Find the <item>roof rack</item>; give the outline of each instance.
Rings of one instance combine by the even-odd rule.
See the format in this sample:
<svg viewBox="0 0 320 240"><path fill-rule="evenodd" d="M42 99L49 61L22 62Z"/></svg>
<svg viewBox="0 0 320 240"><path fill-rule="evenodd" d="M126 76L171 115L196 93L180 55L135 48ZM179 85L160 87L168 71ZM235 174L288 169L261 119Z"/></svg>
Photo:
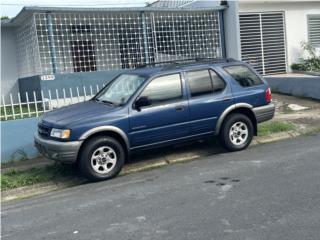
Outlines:
<svg viewBox="0 0 320 240"><path fill-rule="evenodd" d="M206 63L220 63L233 62L238 61L232 58L192 58L190 59L184 59L168 61L156 62L143 64L138 66L137 68L142 68L150 66L152 66L154 67L158 65L163 65L171 67L181 65L187 63L197 63L201 62Z"/></svg>

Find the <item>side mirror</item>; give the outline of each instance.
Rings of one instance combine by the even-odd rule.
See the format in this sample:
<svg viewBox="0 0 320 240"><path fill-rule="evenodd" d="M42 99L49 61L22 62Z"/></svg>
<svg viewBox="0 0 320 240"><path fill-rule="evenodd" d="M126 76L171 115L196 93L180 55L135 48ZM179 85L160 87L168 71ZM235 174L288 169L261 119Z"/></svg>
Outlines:
<svg viewBox="0 0 320 240"><path fill-rule="evenodd" d="M149 97L141 96L143 97L139 97L135 102L135 109L139 111L141 110L141 107L147 106L151 105L151 101L147 98Z"/></svg>

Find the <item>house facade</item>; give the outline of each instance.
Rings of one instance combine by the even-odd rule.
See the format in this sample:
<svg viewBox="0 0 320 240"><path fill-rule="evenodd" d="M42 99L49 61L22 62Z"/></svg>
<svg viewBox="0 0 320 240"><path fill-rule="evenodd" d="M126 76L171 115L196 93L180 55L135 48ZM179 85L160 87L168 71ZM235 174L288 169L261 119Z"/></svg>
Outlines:
<svg viewBox="0 0 320 240"><path fill-rule="evenodd" d="M240 44L239 38L225 38L231 34L227 31L238 32L238 25L235 17L237 10L236 5L233 1L226 5L219 2L209 2L205 6L188 8L147 7L143 8L112 8L108 9L56 8L26 7L14 18L1 24L1 69L1 88L2 100L10 101L10 92L14 98L17 92L36 92L38 100L41 96L41 90L76 87L91 86L101 85L109 81L118 74L128 69L151 63L182 59L231 57L240 58L239 46L233 47ZM25 100L24 93L20 99ZM33 98L32 93L29 98Z"/></svg>
<svg viewBox="0 0 320 240"><path fill-rule="evenodd" d="M293 63L297 63L304 54L301 44L303 42L308 42L320 52L320 1L297 1L293 0L289 1L273 0L266 1L244 0L239 0L239 16L240 28L241 50L242 60L249 62L261 73L265 75L291 71L290 67Z"/></svg>
<svg viewBox="0 0 320 240"><path fill-rule="evenodd" d="M201 58L218 58L225 57L241 59L253 65L255 69L264 75L290 72L291 64L297 62L302 55L301 41L310 42L316 47L320 47L320 1L249 1L245 0L233 1L180 0L172 1L160 0L143 8L114 8L102 9L25 7L14 19L1 21L1 101L11 102L10 92L14 101L18 100L18 92L22 93L21 100L25 100L25 92L30 92L29 100L33 98L33 90L38 99L49 96L42 96L41 91L68 89L78 87L81 95L83 86L90 87L104 84L123 71L143 65L174 60Z"/></svg>

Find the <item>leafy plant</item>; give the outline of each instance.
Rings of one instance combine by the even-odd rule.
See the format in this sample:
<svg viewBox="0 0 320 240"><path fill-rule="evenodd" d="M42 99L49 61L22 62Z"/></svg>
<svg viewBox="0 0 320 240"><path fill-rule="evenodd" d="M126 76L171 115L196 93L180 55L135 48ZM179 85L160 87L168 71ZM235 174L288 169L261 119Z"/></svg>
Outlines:
<svg viewBox="0 0 320 240"><path fill-rule="evenodd" d="M306 57L300 59L300 63L295 63L291 65L292 70L303 71L313 71L320 72L320 57L317 55L315 47L310 44L311 43L305 42L301 42L301 46L304 52L304 55L306 55Z"/></svg>

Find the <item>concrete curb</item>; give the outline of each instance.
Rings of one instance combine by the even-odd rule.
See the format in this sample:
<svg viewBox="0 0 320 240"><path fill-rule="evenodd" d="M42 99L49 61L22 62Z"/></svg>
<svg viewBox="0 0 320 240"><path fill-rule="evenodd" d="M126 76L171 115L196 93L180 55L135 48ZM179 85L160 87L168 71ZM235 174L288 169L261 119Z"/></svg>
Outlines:
<svg viewBox="0 0 320 240"><path fill-rule="evenodd" d="M29 186L14 189L2 192L1 202L3 203L14 200L31 197L36 195L43 194L54 191L78 185L85 182L84 180L76 179L66 179L66 181L57 183L55 182L51 182L36 184ZM154 169L173 164L196 160L202 157L210 156L216 153L212 153L203 151L196 151L194 152L188 153L184 156L175 157L175 155L171 156L162 156L154 160L152 160L129 164L125 165L119 176L122 176L133 173ZM283 140L297 137L301 135L306 134L313 133L314 131L319 132L319 129L310 128L310 129L303 131L293 131L283 132L272 134L268 136L259 137L255 137L251 143L250 147L262 144Z"/></svg>

